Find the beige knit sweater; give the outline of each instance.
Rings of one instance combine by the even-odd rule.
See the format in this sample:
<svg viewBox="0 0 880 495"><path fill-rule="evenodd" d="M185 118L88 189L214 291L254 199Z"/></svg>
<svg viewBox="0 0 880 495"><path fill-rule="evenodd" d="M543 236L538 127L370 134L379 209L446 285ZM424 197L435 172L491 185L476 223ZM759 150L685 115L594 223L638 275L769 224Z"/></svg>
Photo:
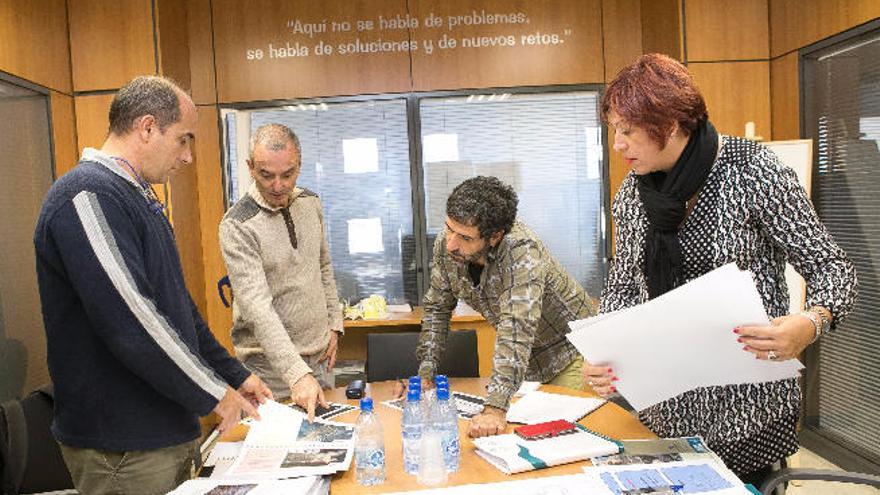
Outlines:
<svg viewBox="0 0 880 495"><path fill-rule="evenodd" d="M234 293L232 338L237 357L268 384L276 395L289 396L289 387L311 370L300 355L313 355L326 350L331 330L342 330L342 319L324 226L321 205L317 195L303 188L294 188L289 208L298 247L294 247L280 208L269 207L253 183L246 195L227 211L220 225L220 243Z"/></svg>

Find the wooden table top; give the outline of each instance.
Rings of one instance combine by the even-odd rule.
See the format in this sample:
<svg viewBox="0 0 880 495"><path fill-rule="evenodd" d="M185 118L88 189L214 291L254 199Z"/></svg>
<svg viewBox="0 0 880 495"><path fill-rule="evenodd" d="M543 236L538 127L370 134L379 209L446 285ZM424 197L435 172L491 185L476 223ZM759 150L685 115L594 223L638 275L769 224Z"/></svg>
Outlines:
<svg viewBox="0 0 880 495"><path fill-rule="evenodd" d="M354 461L348 471L334 474L331 484L331 494L335 495L384 493L428 488L418 484L414 475L408 475L403 471L401 432L400 426L401 412L379 404L383 401L391 399L395 381L371 383L368 392L373 397L375 407L384 428L386 457L386 480L384 484L372 487L363 487L356 482ZM459 426L461 437L461 469L449 475L447 486L504 481L559 475L580 473L583 466L590 465L588 461L568 464L514 475L506 475L477 455L473 443L467 435L468 422L460 420ZM586 427L615 439L646 439L657 437L632 415L615 404L608 402L580 421ZM478 395L485 395L485 384L489 381L484 378L450 378L452 390ZM344 394L344 386L327 392L327 401L357 405L358 401L347 399ZM594 395L588 392L579 392L551 385L542 385L540 390L562 394L589 397ZM240 441L246 435L247 427L241 424L221 438L225 441ZM358 409L335 417L333 421L354 423L358 415ZM507 432L512 432L515 425L509 423Z"/></svg>
<svg viewBox="0 0 880 495"><path fill-rule="evenodd" d="M389 317L384 319L374 319L344 320L344 328L361 328L366 327L370 328L391 326L412 325L421 325L423 310L421 307L414 307L411 312L399 313L389 313ZM453 315L452 322L463 322L467 323L474 322L484 322L485 320L481 315L477 314L471 315Z"/></svg>

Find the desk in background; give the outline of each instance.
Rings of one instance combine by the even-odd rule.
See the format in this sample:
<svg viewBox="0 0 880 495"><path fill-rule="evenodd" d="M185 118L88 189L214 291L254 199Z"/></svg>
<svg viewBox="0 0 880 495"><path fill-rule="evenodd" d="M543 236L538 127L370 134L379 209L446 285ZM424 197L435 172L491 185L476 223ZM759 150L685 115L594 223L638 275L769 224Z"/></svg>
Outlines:
<svg viewBox="0 0 880 495"><path fill-rule="evenodd" d="M353 462L348 471L335 474L331 482L331 495L337 495L385 493L427 488L418 484L415 476L403 472L401 432L400 427L401 412L380 404L381 402L392 398L393 381L370 384L370 393L374 400L375 409L382 423L385 437L386 465L386 480L384 484L372 487L363 487L356 482L355 467ZM514 475L506 475L477 455L471 439L467 435L468 422L460 419L459 428L461 439L461 470L450 474L447 486L504 481L568 474L581 473L583 466L589 465L588 460ZM608 402L579 422L590 429L617 439L648 439L657 437L629 413L615 404ZM485 396L486 378L451 378L450 382L453 390ZM343 387L328 392L326 396L329 401L356 405L358 401L345 399ZM595 396L591 393L581 392L550 385L542 385L542 391L581 396ZM235 441L243 439L247 430L247 426L239 425L220 439L224 441ZM355 410L333 418L333 421L354 423L359 413ZM515 425L508 425L508 433L512 432Z"/></svg>
<svg viewBox="0 0 880 495"><path fill-rule="evenodd" d="M368 320L344 320L345 335L341 340L337 356L337 360L358 360L362 361L366 360L367 334L372 333L414 332L420 331L423 312L421 307L415 307L410 313L390 313L388 319ZM492 370L492 359L494 351L495 335L495 328L480 315L453 316L450 326L450 330L472 329L476 330L478 346L478 354L480 362L479 371L481 377L490 377Z"/></svg>

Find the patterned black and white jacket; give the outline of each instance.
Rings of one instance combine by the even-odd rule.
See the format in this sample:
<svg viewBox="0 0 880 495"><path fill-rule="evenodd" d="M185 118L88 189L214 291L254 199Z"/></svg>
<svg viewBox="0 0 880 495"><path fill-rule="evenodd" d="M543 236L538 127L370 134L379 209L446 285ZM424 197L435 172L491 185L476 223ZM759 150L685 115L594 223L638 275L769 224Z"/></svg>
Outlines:
<svg viewBox="0 0 880 495"><path fill-rule="evenodd" d="M773 318L788 314L789 298L785 277L785 263L789 263L805 278L807 287L806 307L821 305L832 312L835 327L852 308L856 295L857 280L854 267L821 223L794 171L782 164L772 152L758 143L736 137L722 136L718 156L692 210L679 229L686 282L733 261L742 269L751 272L769 316ZM660 436L701 435L730 468L739 474L745 474L765 466L797 450L796 423L800 413L801 392L796 379L769 383L701 388L690 391L640 412L641 420ZM612 211L616 226L616 255L601 299L600 313L618 310L648 301L644 270L644 239L648 223L645 209L638 193L636 177L631 173L625 179L615 199Z"/></svg>

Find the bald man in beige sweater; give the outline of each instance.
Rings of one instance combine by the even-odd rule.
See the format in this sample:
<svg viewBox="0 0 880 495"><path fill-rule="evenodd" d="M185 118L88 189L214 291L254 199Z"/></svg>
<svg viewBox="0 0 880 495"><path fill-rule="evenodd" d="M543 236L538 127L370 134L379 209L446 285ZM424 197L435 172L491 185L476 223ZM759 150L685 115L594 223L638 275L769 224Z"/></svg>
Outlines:
<svg viewBox="0 0 880 495"><path fill-rule="evenodd" d="M247 163L254 182L243 197L226 213L220 225L220 243L234 294L232 338L237 357L252 371L263 379L278 399L290 398L307 411L312 421L316 402L327 406L322 389L334 387L333 370L339 337L343 330L342 319L324 227L320 201L315 193L296 186L301 164L299 139L289 128L278 124L267 124L257 129L251 140L251 156Z"/></svg>

